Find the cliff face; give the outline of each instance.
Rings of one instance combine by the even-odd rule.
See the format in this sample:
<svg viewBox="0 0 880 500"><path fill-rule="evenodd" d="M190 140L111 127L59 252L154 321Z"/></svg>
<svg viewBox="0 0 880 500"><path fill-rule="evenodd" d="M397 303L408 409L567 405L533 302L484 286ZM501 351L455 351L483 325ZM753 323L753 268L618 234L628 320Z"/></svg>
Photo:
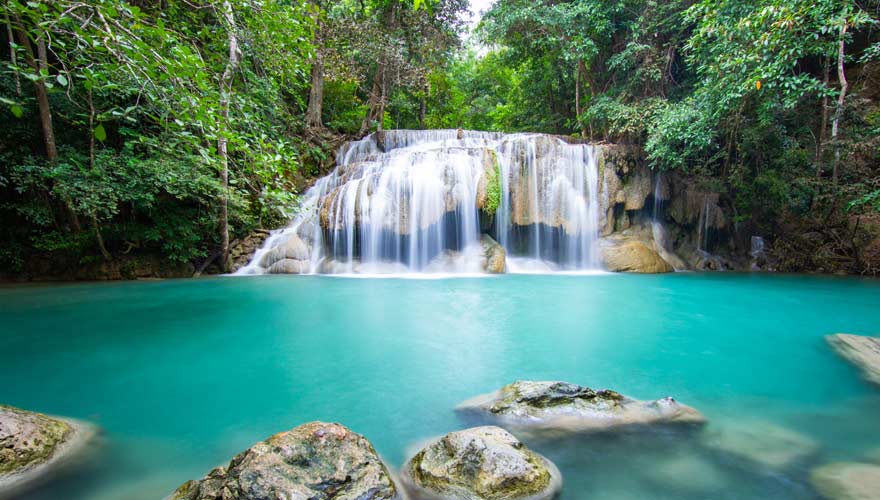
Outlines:
<svg viewBox="0 0 880 500"><path fill-rule="evenodd" d="M742 245L742 241L751 242L753 236L756 242L762 241L761 235L737 235L720 193L702 188L694 180L678 174L653 171L649 168L643 152L638 146L603 145L598 147L601 210L600 231L605 240L637 240L651 245L675 269L714 270L768 268L766 261L757 251L753 257L751 245Z"/></svg>

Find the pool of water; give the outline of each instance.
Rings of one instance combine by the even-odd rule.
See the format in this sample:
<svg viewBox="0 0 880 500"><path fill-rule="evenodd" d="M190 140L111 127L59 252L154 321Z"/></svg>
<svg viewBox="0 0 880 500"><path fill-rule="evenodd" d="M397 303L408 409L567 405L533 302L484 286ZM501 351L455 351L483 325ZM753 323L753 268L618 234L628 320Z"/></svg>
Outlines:
<svg viewBox="0 0 880 500"><path fill-rule="evenodd" d="M359 279L273 276L128 283L2 287L0 295L0 402L28 409L89 420L103 428L103 435L86 461L27 497L31 499L158 499L267 436L311 420L338 421L367 437L391 465L400 466L413 443L466 426L452 410L458 402L519 379L565 380L645 399L670 395L701 410L711 421L704 431L629 432L528 444L557 463L564 476L563 498L814 498L807 476L811 467L832 461L860 459L880 449L880 391L860 380L857 370L835 356L822 337L833 332L880 333L880 281L829 277L682 273L656 276L608 275L519 275L472 279ZM706 446L705 433L744 423L758 429L770 423L802 434L820 445L816 453L783 470L762 466Z"/></svg>

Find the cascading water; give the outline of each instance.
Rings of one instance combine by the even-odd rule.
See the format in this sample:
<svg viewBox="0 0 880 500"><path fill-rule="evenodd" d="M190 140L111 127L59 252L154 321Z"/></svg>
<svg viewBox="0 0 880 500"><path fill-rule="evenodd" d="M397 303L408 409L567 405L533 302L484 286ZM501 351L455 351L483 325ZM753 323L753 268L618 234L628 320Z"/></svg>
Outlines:
<svg viewBox="0 0 880 500"><path fill-rule="evenodd" d="M593 145L570 144L557 137L538 134L506 134L452 130L414 131L393 129L345 144L337 153L337 168L304 193L299 213L288 227L274 233L238 274L291 273L328 273L483 272L494 243L486 234L493 234L511 263L527 260L538 264L533 266L509 265L510 269L598 269L599 169Z"/></svg>

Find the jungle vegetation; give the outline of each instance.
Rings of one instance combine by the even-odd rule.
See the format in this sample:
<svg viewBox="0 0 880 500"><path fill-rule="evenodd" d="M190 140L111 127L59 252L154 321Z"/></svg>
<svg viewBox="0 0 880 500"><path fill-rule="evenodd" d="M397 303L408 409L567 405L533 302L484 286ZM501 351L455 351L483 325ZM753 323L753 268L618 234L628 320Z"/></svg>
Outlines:
<svg viewBox="0 0 880 500"><path fill-rule="evenodd" d="M472 31L468 28L466 0L41 0L7 0L0 8L2 59L0 77L0 269L12 274L24 272L35 255L80 265L147 253L200 270L211 264L222 271L231 242L255 229L281 226L295 209L297 196L310 179L328 170L339 142L383 128L446 128L546 132L642 146L650 167L688 177L705 189L722 193L726 208L743 231L765 234L778 243L782 268L877 272L880 249L857 244L856 233L880 221L880 45L878 0L497 0Z"/></svg>

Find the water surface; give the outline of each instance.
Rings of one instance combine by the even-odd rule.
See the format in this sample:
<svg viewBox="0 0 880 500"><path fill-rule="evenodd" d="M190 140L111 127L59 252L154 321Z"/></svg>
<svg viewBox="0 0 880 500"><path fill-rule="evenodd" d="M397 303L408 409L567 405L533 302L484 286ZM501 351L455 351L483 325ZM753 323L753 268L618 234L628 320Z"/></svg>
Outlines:
<svg viewBox="0 0 880 500"><path fill-rule="evenodd" d="M835 357L822 338L833 332L880 333L880 282L850 278L682 273L656 276L608 275L526 275L471 279L353 279L311 276L276 276L172 281L0 288L0 401L20 407L95 421L105 432L89 461L27 499L161 499L186 479L199 477L260 439L314 419L341 422L370 439L390 464L399 467L412 443L465 426L452 410L458 402L518 379L560 379L649 399L670 395L705 412L713 430L732 423L767 422L797 431L819 443L819 453L785 470L773 470L704 447L699 432L638 432L529 444L556 462L564 475L564 500L587 498L815 498L806 476L811 466L837 460L857 460L880 448L880 392L860 380L857 370Z"/></svg>

